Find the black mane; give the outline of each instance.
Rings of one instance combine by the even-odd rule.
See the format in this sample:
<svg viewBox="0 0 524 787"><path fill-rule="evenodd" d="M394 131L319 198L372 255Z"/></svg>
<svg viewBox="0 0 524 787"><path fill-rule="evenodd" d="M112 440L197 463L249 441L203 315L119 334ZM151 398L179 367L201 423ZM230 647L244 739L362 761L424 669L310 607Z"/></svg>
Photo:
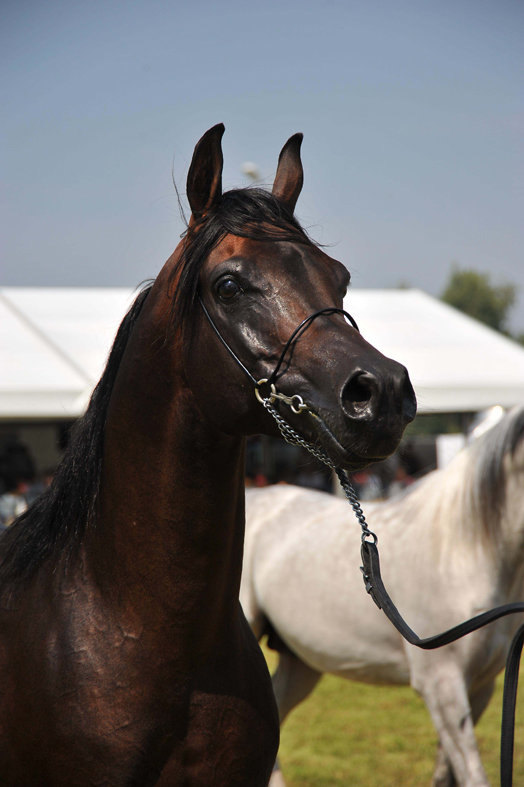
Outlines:
<svg viewBox="0 0 524 787"><path fill-rule="evenodd" d="M103 375L94 390L85 415L74 424L68 446L51 485L4 533L0 539L0 583L31 574L56 550L66 550L69 554L93 521L97 506L104 440L105 422L111 394L119 366L133 328L152 285L141 291L119 327Z"/></svg>

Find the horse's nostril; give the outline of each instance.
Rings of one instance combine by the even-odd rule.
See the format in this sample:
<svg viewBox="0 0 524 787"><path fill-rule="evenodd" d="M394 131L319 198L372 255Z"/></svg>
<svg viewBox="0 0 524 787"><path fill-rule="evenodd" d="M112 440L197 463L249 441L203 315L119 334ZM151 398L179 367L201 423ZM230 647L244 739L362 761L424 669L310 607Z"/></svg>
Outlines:
<svg viewBox="0 0 524 787"><path fill-rule="evenodd" d="M378 390L378 386L377 381L373 374L363 371L358 371L349 378L342 391L342 406L346 415L352 418L361 418L369 415L372 407L372 402Z"/></svg>
<svg viewBox="0 0 524 787"><path fill-rule="evenodd" d="M367 380L363 379L363 376L359 376L356 380L351 381L346 390L346 395L355 405L362 406L368 402L371 397L372 392L369 384Z"/></svg>

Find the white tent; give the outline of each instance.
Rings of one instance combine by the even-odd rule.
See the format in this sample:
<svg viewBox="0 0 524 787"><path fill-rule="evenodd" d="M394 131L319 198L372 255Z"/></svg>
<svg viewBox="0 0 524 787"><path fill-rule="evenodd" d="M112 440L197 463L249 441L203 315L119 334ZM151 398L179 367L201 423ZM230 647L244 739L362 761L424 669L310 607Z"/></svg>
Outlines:
<svg viewBox="0 0 524 787"><path fill-rule="evenodd" d="M131 288L26 288L0 287L0 419L9 420L73 418L81 414L102 371L117 327L136 294ZM406 364L417 394L420 412L478 411L496 403L507 407L524 401L524 348L418 290L351 290L344 307L354 315L365 338L387 355Z"/></svg>
<svg viewBox="0 0 524 787"><path fill-rule="evenodd" d="M73 418L79 416L85 408L91 391L102 373L112 341L122 318L133 299L133 291L128 288L27 288L8 287L0 289L0 419L18 419Z"/></svg>

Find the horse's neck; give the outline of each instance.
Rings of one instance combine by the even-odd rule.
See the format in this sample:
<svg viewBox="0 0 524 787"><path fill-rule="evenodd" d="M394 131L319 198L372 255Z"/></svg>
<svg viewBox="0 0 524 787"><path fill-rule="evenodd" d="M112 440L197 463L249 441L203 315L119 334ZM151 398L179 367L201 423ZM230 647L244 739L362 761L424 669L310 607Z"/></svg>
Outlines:
<svg viewBox="0 0 524 787"><path fill-rule="evenodd" d="M129 349L130 361L123 363L116 382L106 426L104 463L100 499L100 519L91 542L98 579L107 588L118 587L118 594L145 617L156 616L160 627L168 618L177 620L177 626L193 625L197 608L202 636L212 636L215 628L225 624L238 605L244 529L244 441L218 432L205 421L166 345L153 352L147 336L133 340Z"/></svg>

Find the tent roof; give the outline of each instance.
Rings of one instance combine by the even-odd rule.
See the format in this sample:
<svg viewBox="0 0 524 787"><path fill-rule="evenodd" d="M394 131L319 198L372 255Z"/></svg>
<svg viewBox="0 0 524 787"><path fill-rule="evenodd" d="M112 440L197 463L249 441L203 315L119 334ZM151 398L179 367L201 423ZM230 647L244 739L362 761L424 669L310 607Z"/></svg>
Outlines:
<svg viewBox="0 0 524 787"><path fill-rule="evenodd" d="M117 328L136 293L131 288L28 288L0 287L0 419L71 418L81 414L102 371ZM524 348L419 290L351 290L344 307L354 315L365 338L387 355L407 365L418 397L420 412L477 411L494 404L506 406L524 402Z"/></svg>
<svg viewBox="0 0 524 787"><path fill-rule="evenodd" d="M5 287L0 290L0 418L65 418L78 417L84 411L91 391L101 375L113 339L119 324L133 298L133 291L128 288L39 288Z"/></svg>

